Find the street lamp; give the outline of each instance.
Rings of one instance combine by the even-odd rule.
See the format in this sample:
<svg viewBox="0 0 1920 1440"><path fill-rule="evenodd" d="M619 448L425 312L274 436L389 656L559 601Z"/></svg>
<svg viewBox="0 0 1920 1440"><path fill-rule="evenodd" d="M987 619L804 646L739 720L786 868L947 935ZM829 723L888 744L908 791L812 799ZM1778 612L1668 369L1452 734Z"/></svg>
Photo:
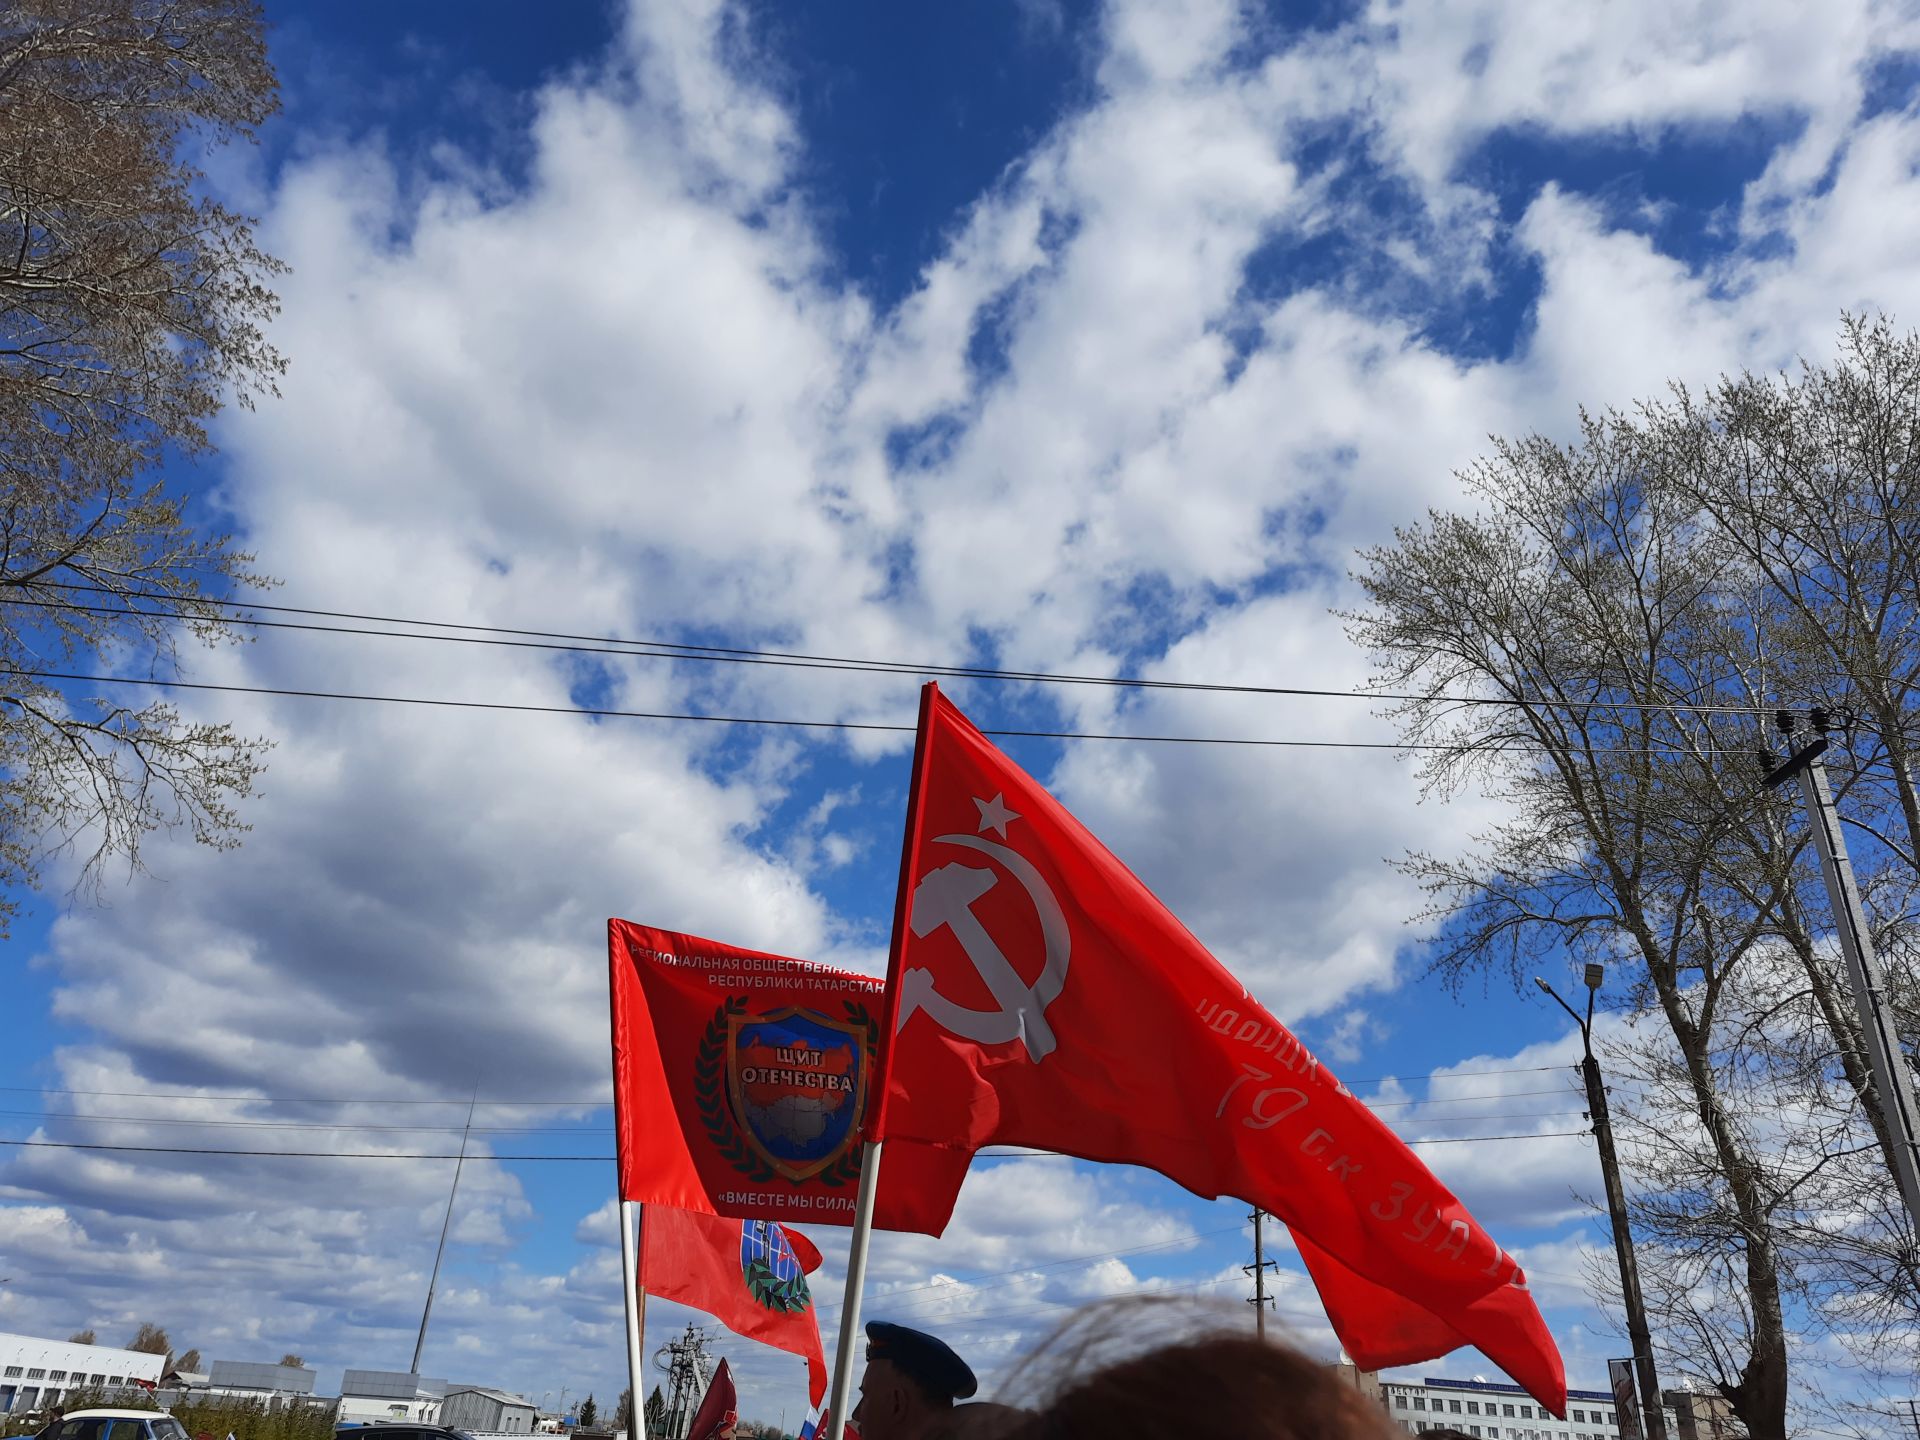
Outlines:
<svg viewBox="0 0 1920 1440"><path fill-rule="evenodd" d="M1583 971L1588 997L1585 1017L1573 1009L1543 978L1535 977L1535 984L1573 1018L1580 1030L1583 1043L1582 1069L1594 1133L1599 1151L1639 1385L1646 1440L1667 1440L1661 1399L1657 1383L1648 1326L1610 1122L1606 1092L1591 1041L1591 1024L1597 993L1604 979L1604 965L1589 962Z"/></svg>

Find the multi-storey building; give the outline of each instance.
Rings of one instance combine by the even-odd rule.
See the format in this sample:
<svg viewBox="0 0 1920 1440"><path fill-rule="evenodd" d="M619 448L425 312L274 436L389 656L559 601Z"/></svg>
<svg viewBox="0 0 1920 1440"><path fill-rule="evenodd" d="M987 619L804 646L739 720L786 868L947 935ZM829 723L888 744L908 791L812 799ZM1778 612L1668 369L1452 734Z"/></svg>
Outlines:
<svg viewBox="0 0 1920 1440"><path fill-rule="evenodd" d="M101 1346L0 1333L0 1415L23 1413L61 1403L65 1396L76 1391L115 1391L136 1382L155 1383L159 1379L166 1356Z"/></svg>
<svg viewBox="0 0 1920 1440"><path fill-rule="evenodd" d="M1403 1429L1416 1434L1433 1429L1454 1429L1485 1440L1622 1440L1614 1396L1607 1390L1568 1390L1568 1419L1557 1420L1517 1385L1476 1379L1425 1378L1420 1382L1381 1381L1382 1398L1391 1418ZM1669 1405L1665 1410L1669 1437L1679 1435L1676 1413Z"/></svg>

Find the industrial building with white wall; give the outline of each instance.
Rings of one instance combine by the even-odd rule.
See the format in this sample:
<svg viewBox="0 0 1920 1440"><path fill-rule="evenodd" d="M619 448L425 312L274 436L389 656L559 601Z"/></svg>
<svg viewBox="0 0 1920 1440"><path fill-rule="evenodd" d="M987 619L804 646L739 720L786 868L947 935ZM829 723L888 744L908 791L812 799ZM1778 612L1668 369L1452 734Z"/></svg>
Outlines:
<svg viewBox="0 0 1920 1440"><path fill-rule="evenodd" d="M311 1369L286 1364L215 1359L211 1364L203 1383L186 1387L209 1395L254 1401L276 1408L287 1403L332 1403L330 1399L320 1402L314 1395L318 1375Z"/></svg>
<svg viewBox="0 0 1920 1440"><path fill-rule="evenodd" d="M444 1379L424 1377L406 1372L347 1369L343 1376L337 1418L343 1424L391 1422L439 1423L441 1407L449 1387Z"/></svg>
<svg viewBox="0 0 1920 1440"><path fill-rule="evenodd" d="M75 1391L124 1389L138 1381L151 1386L159 1381L166 1356L96 1345L0 1333L0 1415L19 1414L60 1403L66 1395Z"/></svg>

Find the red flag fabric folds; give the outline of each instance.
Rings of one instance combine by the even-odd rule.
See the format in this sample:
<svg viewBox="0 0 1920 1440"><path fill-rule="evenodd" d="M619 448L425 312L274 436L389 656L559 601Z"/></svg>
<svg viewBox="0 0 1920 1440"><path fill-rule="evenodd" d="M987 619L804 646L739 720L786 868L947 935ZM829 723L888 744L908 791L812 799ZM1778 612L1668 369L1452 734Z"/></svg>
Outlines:
<svg viewBox="0 0 1920 1440"><path fill-rule="evenodd" d="M1556 1413L1564 1413L1564 1366L1517 1265L1414 1154L1270 1015L1117 858L929 684L925 694L890 984L896 1011L882 1128L889 1148L906 1139L972 1151L991 1143L1029 1145L1093 1160L1148 1165L1202 1196L1231 1195L1274 1213L1291 1227L1341 1342L1363 1369L1418 1362L1472 1342Z"/></svg>
<svg viewBox="0 0 1920 1440"><path fill-rule="evenodd" d="M849 1225L853 1221L861 1140L876 1086L875 1056L884 1021L882 981L811 962L771 955L615 919L608 922L616 1129L621 1198L733 1216ZM938 1234L944 1229L968 1165L968 1155L904 1142L888 1154L875 1202L876 1227Z"/></svg>
<svg viewBox="0 0 1920 1440"><path fill-rule="evenodd" d="M738 1414L737 1392L727 1362L724 1358L719 1361L707 1391L690 1424L687 1440L719 1440L723 1433L737 1426Z"/></svg>
<svg viewBox="0 0 1920 1440"><path fill-rule="evenodd" d="M810 1404L819 1406L826 1392L828 1379L817 1315L806 1278L821 1263L818 1249L801 1234L775 1222L726 1218L655 1203L642 1207L639 1285L644 1293L679 1302L709 1315L735 1333L806 1358L809 1370Z"/></svg>

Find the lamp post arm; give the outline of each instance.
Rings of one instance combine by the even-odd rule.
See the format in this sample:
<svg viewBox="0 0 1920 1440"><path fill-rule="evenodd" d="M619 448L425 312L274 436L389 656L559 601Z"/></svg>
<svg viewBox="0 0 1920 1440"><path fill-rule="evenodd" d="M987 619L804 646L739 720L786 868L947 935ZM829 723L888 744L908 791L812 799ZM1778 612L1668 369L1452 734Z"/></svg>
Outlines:
<svg viewBox="0 0 1920 1440"><path fill-rule="evenodd" d="M1543 978L1535 977L1535 984L1567 1013L1581 1029L1584 1040L1588 1032L1588 1022L1583 1021L1579 1013L1572 1008Z"/></svg>

